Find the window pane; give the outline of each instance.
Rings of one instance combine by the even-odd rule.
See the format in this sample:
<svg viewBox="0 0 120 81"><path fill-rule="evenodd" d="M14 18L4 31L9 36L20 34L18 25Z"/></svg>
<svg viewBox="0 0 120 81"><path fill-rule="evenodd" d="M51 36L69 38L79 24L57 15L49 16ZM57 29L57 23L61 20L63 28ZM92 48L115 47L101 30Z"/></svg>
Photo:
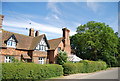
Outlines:
<svg viewBox="0 0 120 81"><path fill-rule="evenodd" d="M44 57L39 57L39 61L38 59L39 63L40 64L44 64Z"/></svg>
<svg viewBox="0 0 120 81"><path fill-rule="evenodd" d="M61 49L61 47L58 47L58 53Z"/></svg>
<svg viewBox="0 0 120 81"><path fill-rule="evenodd" d="M5 61L3 62L7 63L8 62L12 62L12 57L10 56L5 56Z"/></svg>
<svg viewBox="0 0 120 81"><path fill-rule="evenodd" d="M14 39L12 38L10 38L7 42L7 46L10 47L16 47L16 43Z"/></svg>

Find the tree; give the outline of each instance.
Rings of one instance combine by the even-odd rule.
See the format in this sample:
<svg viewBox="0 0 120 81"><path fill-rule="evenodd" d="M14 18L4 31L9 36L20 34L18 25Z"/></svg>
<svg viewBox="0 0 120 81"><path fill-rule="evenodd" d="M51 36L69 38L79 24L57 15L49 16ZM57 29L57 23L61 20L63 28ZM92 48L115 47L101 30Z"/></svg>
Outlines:
<svg viewBox="0 0 120 81"><path fill-rule="evenodd" d="M111 27L110 27L104 23L103 23L92 21L88 22L87 24L81 25L77 27L77 34L76 34L72 36L71 37L71 46L73 50L74 50L77 55L78 56L83 59L93 60L97 61L95 60L101 60L106 61L107 64L112 65L116 64L117 60L116 60L115 56L118 52L117 50L118 38Z"/></svg>
<svg viewBox="0 0 120 81"><path fill-rule="evenodd" d="M120 37L118 37L118 54L116 55L118 63L118 64L116 65L120 67Z"/></svg>
<svg viewBox="0 0 120 81"><path fill-rule="evenodd" d="M61 65L62 65L67 62L67 57L68 59L67 54L65 51L60 51L57 57L57 63Z"/></svg>

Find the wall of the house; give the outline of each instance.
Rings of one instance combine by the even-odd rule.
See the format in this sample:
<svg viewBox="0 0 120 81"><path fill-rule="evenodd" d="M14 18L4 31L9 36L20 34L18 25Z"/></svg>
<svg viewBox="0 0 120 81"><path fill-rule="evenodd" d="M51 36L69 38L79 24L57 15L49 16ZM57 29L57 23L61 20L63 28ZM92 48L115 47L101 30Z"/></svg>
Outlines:
<svg viewBox="0 0 120 81"><path fill-rule="evenodd" d="M57 48L55 50L51 50L48 52L49 56L48 55L49 61L49 63L56 63L58 52L58 47L61 47L61 50L65 49L64 48L63 42L61 41Z"/></svg>
<svg viewBox="0 0 120 81"><path fill-rule="evenodd" d="M46 64L47 56L47 52L45 51L39 51L35 50L37 51L33 51L33 58L32 56L33 62L38 64L39 63L38 60L39 57L44 57L46 59L44 60Z"/></svg>
<svg viewBox="0 0 120 81"><path fill-rule="evenodd" d="M18 59L20 61L21 60L21 54L29 54L30 56L32 56L32 60L33 62L38 64L38 57L45 57L45 64L47 59L47 52L44 52L44 51L29 51L29 52L28 51L17 50L13 48L5 48L0 50L0 52L1 54L0 54L0 57L1 57L1 62L4 62L5 58L6 55L9 55L9 56L14 56L15 59ZM32 56L33 55L33 56Z"/></svg>
<svg viewBox="0 0 120 81"><path fill-rule="evenodd" d="M55 59L54 58L54 50L49 50L48 53L49 63L52 64L53 64Z"/></svg>
<svg viewBox="0 0 120 81"><path fill-rule="evenodd" d="M17 50L13 48L3 48L5 49L1 49L0 51L2 58L1 62L4 62L5 58L6 55L13 56L14 56L14 58L19 60L20 62L21 58L21 54L27 54L29 52L27 51Z"/></svg>
<svg viewBox="0 0 120 81"><path fill-rule="evenodd" d="M55 64L56 62L58 53L59 53L58 49L60 46L62 51L64 49L64 45L62 41L61 41L57 48L56 48L54 52Z"/></svg>

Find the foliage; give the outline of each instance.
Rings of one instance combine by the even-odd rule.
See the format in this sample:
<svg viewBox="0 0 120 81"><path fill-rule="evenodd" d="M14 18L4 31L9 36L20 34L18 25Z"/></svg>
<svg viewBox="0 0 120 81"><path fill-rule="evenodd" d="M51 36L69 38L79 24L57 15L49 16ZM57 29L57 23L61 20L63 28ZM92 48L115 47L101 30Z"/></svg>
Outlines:
<svg viewBox="0 0 120 81"><path fill-rule="evenodd" d="M61 65L62 65L67 62L67 57L68 59L67 54L65 51L60 51L57 57L57 63Z"/></svg>
<svg viewBox="0 0 120 81"><path fill-rule="evenodd" d="M49 65L51 64L40 65L42 64L27 63L3 63L2 66L2 76L3 74L2 78L5 79L42 79L54 77L63 75L63 70L62 66L54 64Z"/></svg>
<svg viewBox="0 0 120 81"><path fill-rule="evenodd" d="M120 53L117 57L117 62L118 60L117 67L120 67Z"/></svg>
<svg viewBox="0 0 120 81"><path fill-rule="evenodd" d="M65 74L69 74L82 73L88 73L97 71L106 69L107 68L107 64L105 62L101 61L92 61L84 60L86 61L82 61L79 63L67 63L63 64L64 71L63 69L64 73Z"/></svg>
<svg viewBox="0 0 120 81"><path fill-rule="evenodd" d="M67 74L71 74L82 73L83 69L83 63L67 63L63 64L63 66L64 70L63 71L65 75Z"/></svg>
<svg viewBox="0 0 120 81"><path fill-rule="evenodd" d="M107 64L103 61L93 61L83 60L79 63L83 63L84 64L83 67L84 68L83 71L84 73L88 73L97 71L106 69L107 68Z"/></svg>
<svg viewBox="0 0 120 81"><path fill-rule="evenodd" d="M21 62L17 59L13 58L12 61L14 63L16 63Z"/></svg>
<svg viewBox="0 0 120 81"><path fill-rule="evenodd" d="M71 46L77 56L78 56L83 59L92 60L96 61L100 59L104 61L111 66L114 66L117 62L117 60L115 56L118 54L117 48L118 42L118 38L111 27L110 27L104 23L103 23L92 21L88 22L87 24L81 25L77 27L77 34L73 35L71 38Z"/></svg>
<svg viewBox="0 0 120 81"><path fill-rule="evenodd" d="M120 67L120 37L118 37L119 42L118 45L118 55L116 55L118 63L118 64L116 65Z"/></svg>

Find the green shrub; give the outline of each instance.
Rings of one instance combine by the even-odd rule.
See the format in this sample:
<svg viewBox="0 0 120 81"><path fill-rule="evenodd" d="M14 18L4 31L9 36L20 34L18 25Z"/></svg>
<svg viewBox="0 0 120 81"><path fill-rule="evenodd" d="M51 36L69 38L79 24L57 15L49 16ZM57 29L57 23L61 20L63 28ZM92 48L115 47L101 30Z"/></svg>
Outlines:
<svg viewBox="0 0 120 81"><path fill-rule="evenodd" d="M64 74L69 74L82 73L88 73L97 71L106 69L107 68L107 64L105 62L101 61L92 61L84 60L79 63L67 63L63 64L63 66L64 70L63 68Z"/></svg>
<svg viewBox="0 0 120 81"><path fill-rule="evenodd" d="M65 51L60 51L57 57L57 63L61 65L62 65L67 62L67 57L68 59L67 54Z"/></svg>
<svg viewBox="0 0 120 81"><path fill-rule="evenodd" d="M83 71L83 63L66 63L64 64L63 65L64 70L63 68L64 74L69 74L82 73Z"/></svg>
<svg viewBox="0 0 120 81"><path fill-rule="evenodd" d="M42 79L54 77L63 75L63 70L62 66L54 64L49 65L51 64L40 65L42 64L27 63L3 63L2 66L2 76L3 74L2 78L5 79Z"/></svg>
<svg viewBox="0 0 120 81"><path fill-rule="evenodd" d="M80 61L85 65L83 66L84 70L83 72L86 73L95 72L96 71L103 70L107 68L107 64L105 62L101 61L94 61L82 60L84 61Z"/></svg>

